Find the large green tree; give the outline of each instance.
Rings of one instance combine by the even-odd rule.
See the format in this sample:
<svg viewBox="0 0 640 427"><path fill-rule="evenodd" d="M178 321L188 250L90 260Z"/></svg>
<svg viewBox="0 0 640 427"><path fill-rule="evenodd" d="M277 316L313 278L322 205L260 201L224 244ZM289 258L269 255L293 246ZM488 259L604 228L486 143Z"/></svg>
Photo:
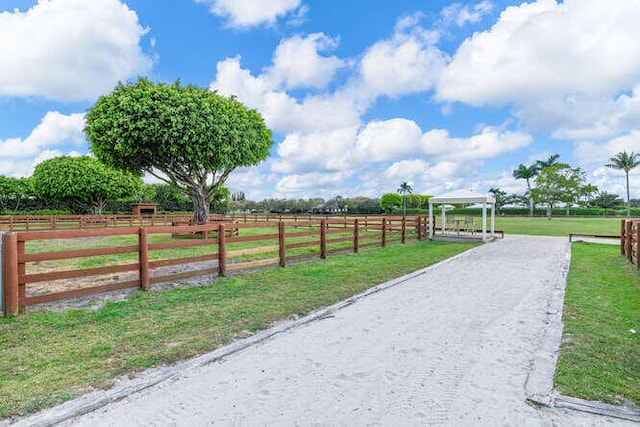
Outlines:
<svg viewBox="0 0 640 427"><path fill-rule="evenodd" d="M386 213L392 213L393 209L402 205L403 201L402 197L400 195L393 193L387 193L381 196L380 202L380 206L384 209Z"/></svg>
<svg viewBox="0 0 640 427"><path fill-rule="evenodd" d="M531 182L535 177L539 171L538 163L528 166L523 165L525 164L520 164L513 172L513 176L516 180L521 179L525 179L527 186L527 195L529 206L529 216L533 216L534 208L534 201L533 196L531 193L532 185L531 187Z"/></svg>
<svg viewBox="0 0 640 427"><path fill-rule="evenodd" d="M6 209L18 210L22 202L32 196L33 192L30 179L28 178L17 178L0 175L0 209L4 211Z"/></svg>
<svg viewBox="0 0 640 427"><path fill-rule="evenodd" d="M614 156L609 159L610 163L606 164L607 167L615 169L624 171L626 176L626 184L627 206L627 217L630 217L630 209L631 205L630 201L629 178L629 172L640 164L640 153L631 152L630 154L625 151L623 151L618 153Z"/></svg>
<svg viewBox="0 0 640 427"><path fill-rule="evenodd" d="M139 79L136 83L118 84L111 94L100 97L87 114L85 132L96 156L108 165L137 173L147 172L166 182L171 183L192 199L194 206L194 220L198 223L209 222L210 202L219 192L232 171L238 167L255 165L266 158L273 143L271 133L260 114L247 108L233 97L227 98L206 89L190 85L153 83L146 79Z"/></svg>
<svg viewBox="0 0 640 427"><path fill-rule="evenodd" d="M90 156L72 157L63 156L50 159L37 165L32 176L32 181L34 192L39 198L57 202L64 201L76 204L82 211L93 214L101 214L107 201L134 197L142 191L142 180L137 174L108 167L95 158Z"/></svg>
<svg viewBox="0 0 640 427"><path fill-rule="evenodd" d="M563 202L569 205L577 199L580 189L584 184L584 172L579 168L571 168L568 164L562 163L556 163L554 165L541 169L538 174L535 181L536 187L531 190L534 197L539 200L547 204L547 215L550 220L554 206L559 202Z"/></svg>
<svg viewBox="0 0 640 427"><path fill-rule="evenodd" d="M592 199L591 203L595 206L605 209L609 209L614 208L623 204L625 202L620 198L619 198L617 194L612 194L605 192L600 192Z"/></svg>

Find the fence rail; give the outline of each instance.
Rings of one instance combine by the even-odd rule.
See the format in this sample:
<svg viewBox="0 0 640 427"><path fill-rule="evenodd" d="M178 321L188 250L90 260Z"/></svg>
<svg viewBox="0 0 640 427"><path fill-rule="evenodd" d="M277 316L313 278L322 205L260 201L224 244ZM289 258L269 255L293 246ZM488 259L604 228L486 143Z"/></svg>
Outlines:
<svg viewBox="0 0 640 427"><path fill-rule="evenodd" d="M3 241L3 315L14 315L31 305L115 290L134 288L148 289L154 284L213 274L223 276L232 271L251 269L269 265L285 266L289 262L316 257L324 258L331 253L348 250L356 252L367 246L384 246L393 242L405 243L407 238L421 239L428 236L428 218L424 216L401 216L327 217L310 216L298 217L270 215L214 217L216 222L203 225L154 225L64 229L17 231L5 233Z"/></svg>
<svg viewBox="0 0 640 427"><path fill-rule="evenodd" d="M620 246L621 254L626 256L629 261L636 265L637 269L640 270L640 219L623 219L621 221Z"/></svg>
<svg viewBox="0 0 640 427"><path fill-rule="evenodd" d="M90 229L116 227L133 227L189 225L193 216L189 214L156 214L154 215L19 215L0 216L0 231L25 231L48 230L77 229ZM334 215L312 214L213 214L209 217L214 222L235 221L242 223L258 223L283 221L290 222L318 221L322 219L329 221L339 221L345 228L356 219L368 226L371 221L375 225L383 215ZM408 221L425 215L406 215ZM390 219L400 219L404 215L386 215Z"/></svg>

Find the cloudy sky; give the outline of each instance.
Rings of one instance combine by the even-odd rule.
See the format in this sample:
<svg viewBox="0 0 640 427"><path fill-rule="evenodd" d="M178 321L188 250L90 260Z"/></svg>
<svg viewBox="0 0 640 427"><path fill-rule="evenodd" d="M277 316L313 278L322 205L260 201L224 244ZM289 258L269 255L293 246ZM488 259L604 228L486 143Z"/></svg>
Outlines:
<svg viewBox="0 0 640 427"><path fill-rule="evenodd" d="M168 2L144 0L1 0L0 5L0 175L29 176L38 162L56 155L86 153L90 150L82 131L85 113L100 95L108 94L118 82L146 76L155 81L190 83L238 97L244 104L261 112L275 137L271 157L257 167L235 171L228 183L231 191L244 191L250 199L349 196L374 196L395 191L403 180L409 182L417 193L432 194L463 188L483 192L494 186L510 192L524 192L525 184L512 178L513 168L559 152L562 160L587 170L589 182L607 191L624 195L624 174L602 167L609 157L622 150L640 152L640 0L543 0L525 3L504 0L461 2L434 0L183 0ZM640 198L640 170L632 172L632 197Z"/></svg>

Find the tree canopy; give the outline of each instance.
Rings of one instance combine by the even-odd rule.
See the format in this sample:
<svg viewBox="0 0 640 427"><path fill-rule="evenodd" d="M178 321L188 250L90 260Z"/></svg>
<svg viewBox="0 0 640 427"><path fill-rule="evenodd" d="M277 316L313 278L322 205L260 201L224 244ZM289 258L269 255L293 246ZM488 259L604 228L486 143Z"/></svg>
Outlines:
<svg viewBox="0 0 640 427"><path fill-rule="evenodd" d="M539 170L539 162L529 166L525 166L524 164L520 164L513 172L513 176L516 180L520 179L524 179L526 181L528 194L527 194L529 205L529 216L533 216L534 206L534 201L531 192L531 180L538 174Z"/></svg>
<svg viewBox="0 0 640 427"><path fill-rule="evenodd" d="M403 207L403 214L406 214L406 195L412 193L413 189L410 184L409 184L405 181L403 181L400 185L397 191L398 193L402 195Z"/></svg>
<svg viewBox="0 0 640 427"><path fill-rule="evenodd" d="M387 193L383 194L380 200L380 206L384 209L386 213L391 213L395 207L400 207L403 203L403 199L400 195L393 193Z"/></svg>
<svg viewBox="0 0 640 427"><path fill-rule="evenodd" d="M233 97L227 98L206 89L190 85L153 83L144 78L135 83L119 84L111 94L100 97L87 114L85 131L93 152L98 158L110 166L137 173L147 172L168 183L173 184L192 199L195 208L194 219L200 223L209 221L210 200L217 194L234 168L255 165L266 158L273 143L271 133L260 114L247 108Z"/></svg>
<svg viewBox="0 0 640 427"><path fill-rule="evenodd" d="M627 153L626 150L618 153L614 156L609 159L610 163L609 163L604 166L611 168L624 171L626 176L627 211L627 217L630 217L630 210L631 204L630 200L629 179L629 174L630 170L640 165L640 153L633 153L635 152Z"/></svg>
<svg viewBox="0 0 640 427"><path fill-rule="evenodd" d="M21 202L33 195L33 192L30 179L28 178L19 178L7 177L3 175L0 175L0 209L2 210L9 209L18 210L20 206Z"/></svg>
<svg viewBox="0 0 640 427"><path fill-rule="evenodd" d="M580 190L584 184L585 174L580 168L571 168L568 164L560 163L541 169L536 178L536 188L532 189L532 193L535 198L547 204L548 219L551 219L552 212L554 205L558 202L563 202L568 206L577 201L580 194Z"/></svg>
<svg viewBox="0 0 640 427"><path fill-rule="evenodd" d="M50 159L38 164L35 169L32 178L34 192L40 198L55 201L68 201L74 203L83 211L94 214L101 214L107 200L127 198L138 194L142 189L142 181L140 177L130 172L121 171L108 167L95 158L90 156L74 157L63 156Z"/></svg>

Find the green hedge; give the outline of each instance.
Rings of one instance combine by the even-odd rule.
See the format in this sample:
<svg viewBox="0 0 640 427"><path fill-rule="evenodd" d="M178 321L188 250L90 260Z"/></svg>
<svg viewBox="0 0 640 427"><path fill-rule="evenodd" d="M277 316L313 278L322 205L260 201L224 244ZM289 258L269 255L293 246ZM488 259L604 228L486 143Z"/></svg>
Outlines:
<svg viewBox="0 0 640 427"><path fill-rule="evenodd" d="M627 211L626 208L607 209L599 208L571 208L569 211L570 216L626 216ZM449 214L460 215L482 215L482 208L456 208L446 212ZM529 208L503 208L500 213L501 215L512 216L528 216ZM428 209L407 209L405 213L413 215L428 215ZM566 208L553 208L552 216L566 216ZM547 208L536 208L534 211L534 216L539 216L543 217L547 215ZM631 215L635 217L640 216L640 208L631 208ZM403 209L394 209L393 214L403 214ZM441 210L434 207L434 214L439 215Z"/></svg>
<svg viewBox="0 0 640 427"><path fill-rule="evenodd" d="M626 216L626 208L618 209L588 208L569 208L569 216ZM527 216L529 212L528 208L503 208L500 215ZM482 209L480 208L467 209L463 208L457 208L447 212L460 215L464 214L477 215L482 215ZM552 216L566 216L566 208L554 208L552 212ZM546 208L536 208L534 211L534 216L546 216L547 212ZM640 208L631 208L631 212L632 216L640 216Z"/></svg>

